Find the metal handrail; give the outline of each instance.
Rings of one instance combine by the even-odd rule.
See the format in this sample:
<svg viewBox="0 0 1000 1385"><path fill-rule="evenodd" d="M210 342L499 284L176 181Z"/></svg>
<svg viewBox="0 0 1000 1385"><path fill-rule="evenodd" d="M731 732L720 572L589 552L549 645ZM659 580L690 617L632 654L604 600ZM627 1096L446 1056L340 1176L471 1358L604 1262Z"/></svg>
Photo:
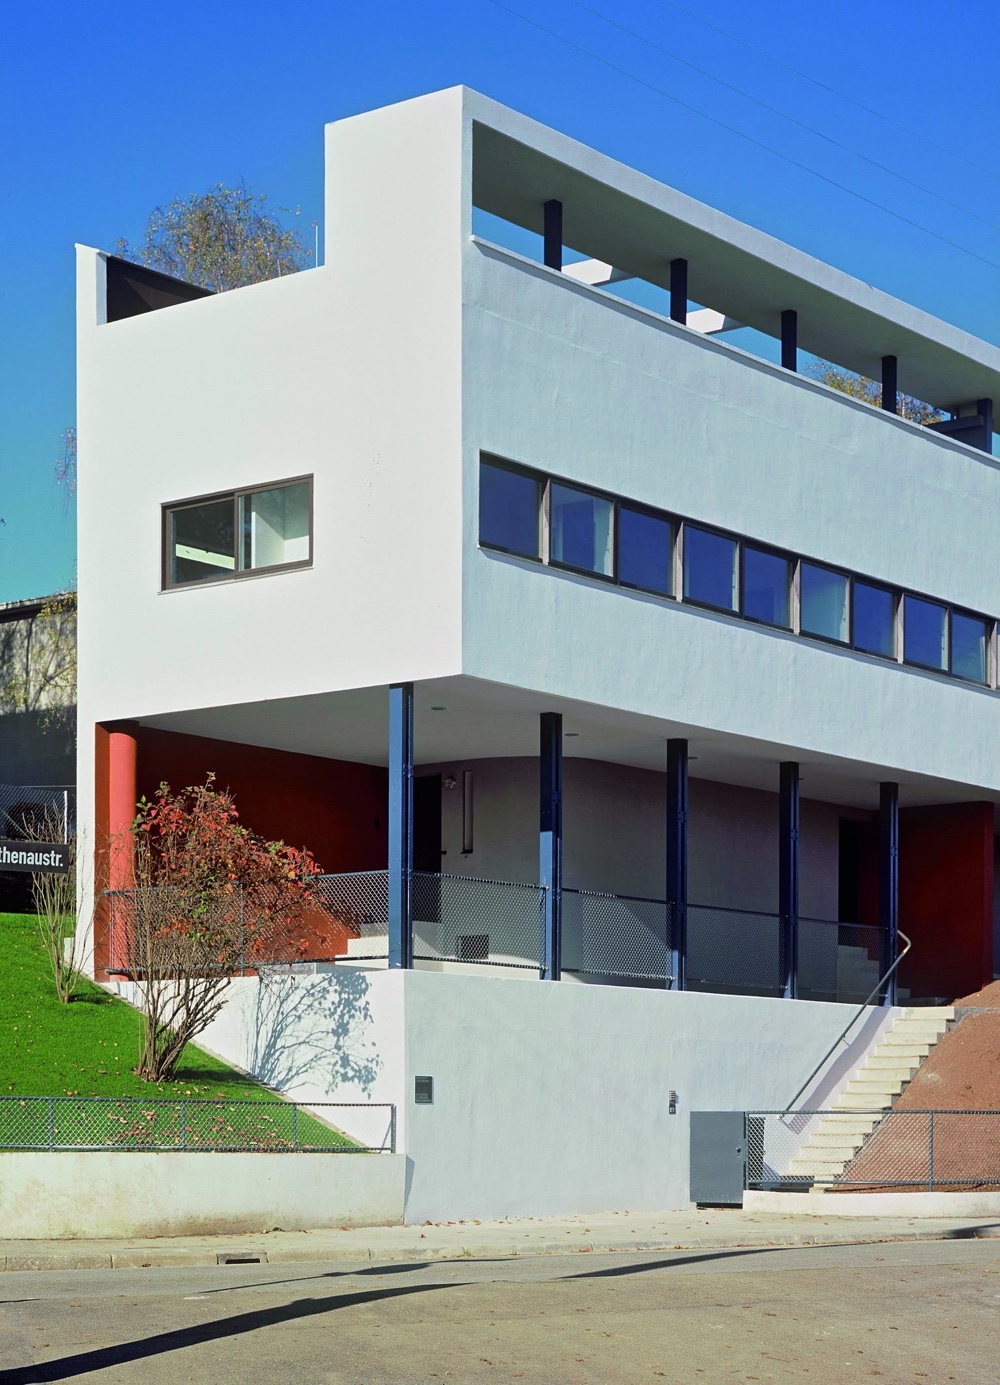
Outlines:
<svg viewBox="0 0 1000 1385"><path fill-rule="evenodd" d="M786 1117L804 1092L857 1022L873 1000L896 971L903 959L912 947L912 942L901 930L897 930L898 937L904 940L905 946L882 977L878 981L869 995L861 1004L845 1028L832 1044L802 1084L781 1114Z"/></svg>

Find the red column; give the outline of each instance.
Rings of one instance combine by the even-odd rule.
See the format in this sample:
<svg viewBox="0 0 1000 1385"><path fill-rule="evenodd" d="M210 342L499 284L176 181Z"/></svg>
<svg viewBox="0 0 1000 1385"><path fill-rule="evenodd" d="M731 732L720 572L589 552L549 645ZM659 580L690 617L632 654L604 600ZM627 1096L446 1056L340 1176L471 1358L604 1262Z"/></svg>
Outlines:
<svg viewBox="0 0 1000 1385"><path fill-rule="evenodd" d="M108 827L109 855L108 888L112 890L132 888L133 880L133 865L130 830L136 813L137 789L137 771L136 767L137 745L133 730L116 727L108 732Z"/></svg>

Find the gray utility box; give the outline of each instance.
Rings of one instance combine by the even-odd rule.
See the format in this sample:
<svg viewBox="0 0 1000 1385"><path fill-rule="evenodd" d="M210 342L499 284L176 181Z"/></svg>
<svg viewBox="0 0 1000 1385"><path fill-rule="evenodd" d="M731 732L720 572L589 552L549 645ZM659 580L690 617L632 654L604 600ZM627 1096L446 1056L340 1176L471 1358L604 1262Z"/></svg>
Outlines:
<svg viewBox="0 0 1000 1385"><path fill-rule="evenodd" d="M740 1111L691 1111L690 1116L690 1197L692 1202L707 1205L741 1205L745 1188L753 1183L753 1170L748 1167L749 1134L747 1113Z"/></svg>

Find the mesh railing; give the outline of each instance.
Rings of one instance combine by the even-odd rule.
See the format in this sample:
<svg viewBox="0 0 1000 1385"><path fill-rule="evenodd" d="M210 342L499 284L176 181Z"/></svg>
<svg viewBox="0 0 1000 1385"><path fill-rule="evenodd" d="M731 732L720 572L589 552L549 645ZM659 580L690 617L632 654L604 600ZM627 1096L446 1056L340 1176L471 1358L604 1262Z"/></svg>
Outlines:
<svg viewBox="0 0 1000 1385"><path fill-rule="evenodd" d="M415 872L413 880L413 952L415 960L452 961L535 970L539 969L543 890L540 886L487 879Z"/></svg>
<svg viewBox="0 0 1000 1385"><path fill-rule="evenodd" d="M374 870L319 876L311 882L317 900L328 914L343 926L345 933L339 953L361 960L387 957L388 923L388 870Z"/></svg>
<svg viewBox="0 0 1000 1385"><path fill-rule="evenodd" d="M781 926L778 914L714 906L688 904L686 908L687 926L687 985L690 990L752 995L781 996L785 988L781 958Z"/></svg>
<svg viewBox="0 0 1000 1385"><path fill-rule="evenodd" d="M588 976L622 977L668 984L672 980L671 957L671 912L669 904L662 900L564 888L562 894L562 971Z"/></svg>
<svg viewBox="0 0 1000 1385"><path fill-rule="evenodd" d="M177 1152L352 1153L395 1152L395 1107L390 1104L315 1103L306 1105L280 1101L0 1096L0 1150L44 1151L97 1150Z"/></svg>
<svg viewBox="0 0 1000 1385"><path fill-rule="evenodd" d="M799 917L798 994L803 999L861 1004L873 991L884 968L881 947L883 929L873 926Z"/></svg>
<svg viewBox="0 0 1000 1385"><path fill-rule="evenodd" d="M59 831L59 841L65 841L76 828L76 789L70 786L20 785L0 784L0 836L20 840L46 840L53 826Z"/></svg>
<svg viewBox="0 0 1000 1385"><path fill-rule="evenodd" d="M789 1190L819 1186L831 1190L1000 1190L1000 1110L801 1111L783 1113L757 1112L747 1114L747 1186L754 1189Z"/></svg>

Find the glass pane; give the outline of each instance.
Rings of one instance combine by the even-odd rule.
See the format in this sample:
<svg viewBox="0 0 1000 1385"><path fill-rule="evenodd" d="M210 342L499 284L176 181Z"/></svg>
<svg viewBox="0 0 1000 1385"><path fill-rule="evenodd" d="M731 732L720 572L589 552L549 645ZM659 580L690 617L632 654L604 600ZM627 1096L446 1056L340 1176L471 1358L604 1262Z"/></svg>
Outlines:
<svg viewBox="0 0 1000 1385"><path fill-rule="evenodd" d="M737 544L735 540L685 524L684 533L684 597L727 610L735 610L737 605Z"/></svg>
<svg viewBox="0 0 1000 1385"><path fill-rule="evenodd" d="M619 579L624 584L668 595L672 593L672 524L668 521L629 508L622 505L619 516Z"/></svg>
<svg viewBox="0 0 1000 1385"><path fill-rule="evenodd" d="M309 484L304 482L255 492L241 497L242 551L242 566L244 571L309 560Z"/></svg>
<svg viewBox="0 0 1000 1385"><path fill-rule="evenodd" d="M988 681L988 647L989 629L987 621L953 612L951 630L951 670L954 675L984 684Z"/></svg>
<svg viewBox="0 0 1000 1385"><path fill-rule="evenodd" d="M946 611L943 606L907 595L904 600L904 653L906 660L941 670L947 669L946 620Z"/></svg>
<svg viewBox="0 0 1000 1385"><path fill-rule="evenodd" d="M171 512L169 522L169 583L178 584L232 575L235 569L234 501L231 497L186 507Z"/></svg>
<svg viewBox="0 0 1000 1385"><path fill-rule="evenodd" d="M745 545L744 550L744 578L743 591L744 613L747 617L785 628L790 626L789 610L790 564L786 558Z"/></svg>
<svg viewBox="0 0 1000 1385"><path fill-rule="evenodd" d="M894 627L895 603L893 595L890 591L855 580L853 592L853 644L856 649L892 658L895 651Z"/></svg>
<svg viewBox="0 0 1000 1385"><path fill-rule="evenodd" d="M522 555L538 558L539 552L540 482L533 477L484 462L480 465L480 542Z"/></svg>
<svg viewBox="0 0 1000 1385"><path fill-rule="evenodd" d="M847 579L843 574L812 564L803 562L801 566L801 632L842 642L846 642L848 632Z"/></svg>
<svg viewBox="0 0 1000 1385"><path fill-rule="evenodd" d="M550 560L609 576L612 571L612 501L554 482L550 494Z"/></svg>

